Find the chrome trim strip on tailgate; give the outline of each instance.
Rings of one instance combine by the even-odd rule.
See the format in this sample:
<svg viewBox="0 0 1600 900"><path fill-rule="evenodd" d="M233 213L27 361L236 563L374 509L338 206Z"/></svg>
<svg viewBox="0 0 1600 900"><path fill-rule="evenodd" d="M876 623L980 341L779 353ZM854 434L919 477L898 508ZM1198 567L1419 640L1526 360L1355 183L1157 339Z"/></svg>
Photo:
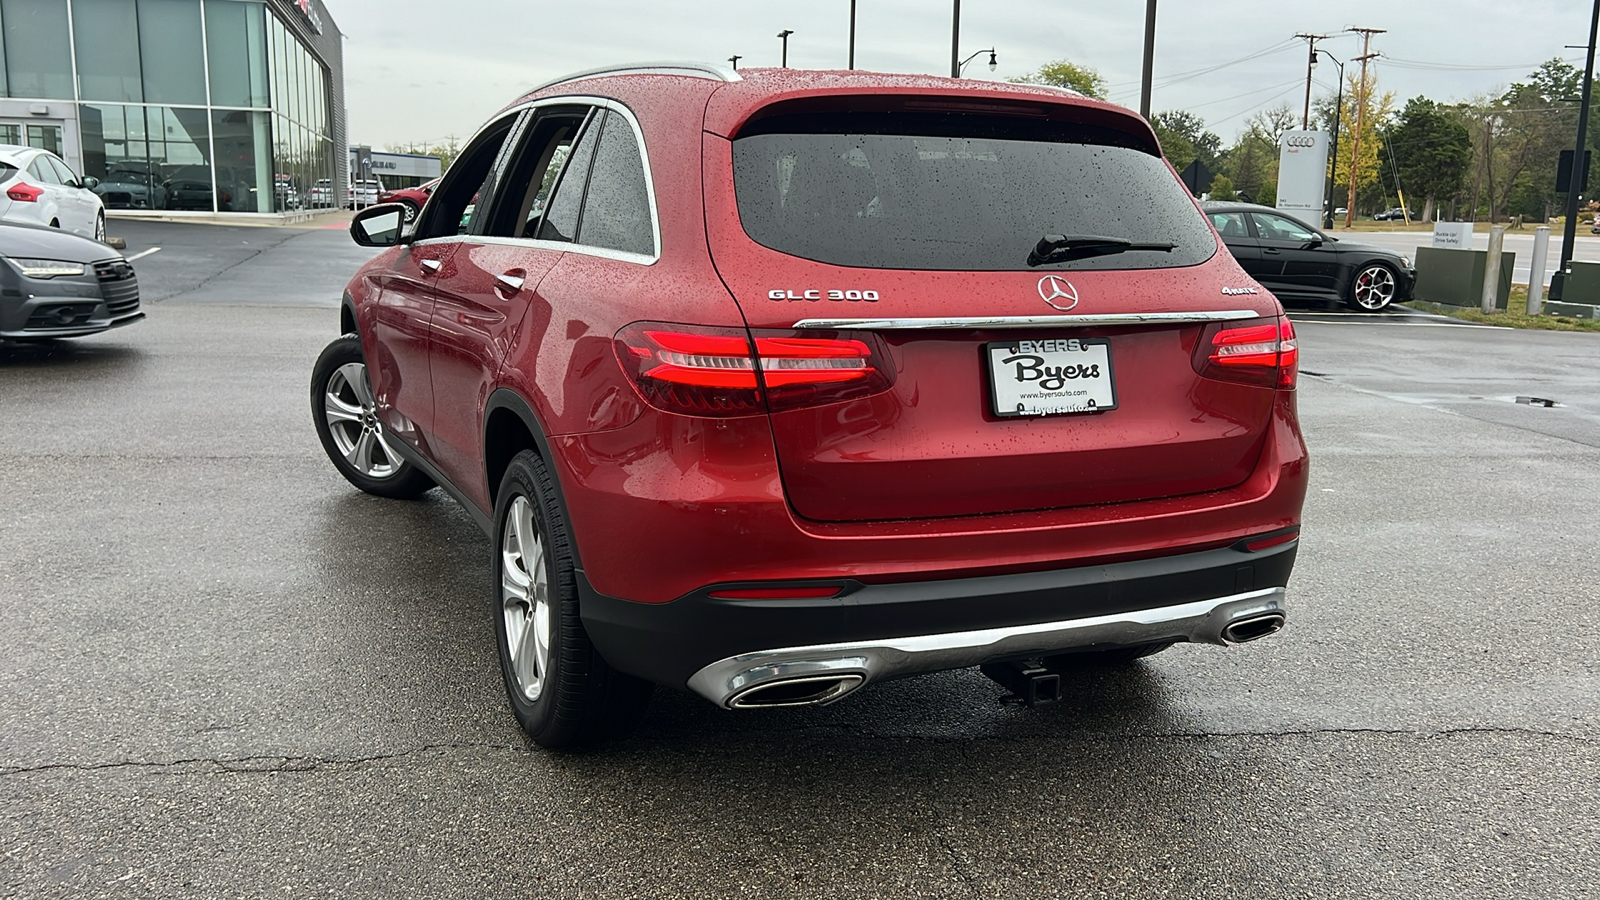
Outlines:
<svg viewBox="0 0 1600 900"><path fill-rule="evenodd" d="M803 319L793 323L795 329L923 330L946 329L997 329L1104 326L1201 323L1259 318L1261 314L1252 310L1227 310L1206 312L1136 313L1093 315L899 318L829 318Z"/></svg>

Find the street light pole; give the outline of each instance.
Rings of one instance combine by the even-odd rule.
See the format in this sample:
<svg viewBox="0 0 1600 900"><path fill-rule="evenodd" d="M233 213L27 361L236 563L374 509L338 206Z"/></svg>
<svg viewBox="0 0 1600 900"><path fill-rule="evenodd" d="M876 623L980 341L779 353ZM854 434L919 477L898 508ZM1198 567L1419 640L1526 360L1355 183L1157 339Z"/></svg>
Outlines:
<svg viewBox="0 0 1600 900"><path fill-rule="evenodd" d="M738 62L743 56L736 54L728 58L734 70L737 70Z"/></svg>
<svg viewBox="0 0 1600 900"><path fill-rule="evenodd" d="M958 78L960 74L959 53L960 0L953 0L953 15L951 57L951 78Z"/></svg>
<svg viewBox="0 0 1600 900"><path fill-rule="evenodd" d="M1148 120L1150 115L1153 84L1153 61L1157 0L1147 0L1141 87L1140 115Z"/></svg>
<svg viewBox="0 0 1600 900"><path fill-rule="evenodd" d="M997 70L997 58L995 48L987 48L989 49L980 50L968 56L960 62L958 70L958 78L963 73L966 65L979 56L985 53L989 54L990 58L987 65L991 72Z"/></svg>
<svg viewBox="0 0 1600 900"><path fill-rule="evenodd" d="M776 36L782 40L782 47L781 66L787 68L787 45L788 37L795 32L788 29L784 29Z"/></svg>
<svg viewBox="0 0 1600 900"><path fill-rule="evenodd" d="M856 18L856 8L857 4L856 0L851 0L850 5L848 58L847 68L851 70L855 69Z"/></svg>
<svg viewBox="0 0 1600 900"><path fill-rule="evenodd" d="M1583 189L1584 156L1588 141L1587 134L1597 37L1600 33L1600 0L1595 0L1592 17L1585 72L1583 81L1577 135L1569 179L1560 264L1553 275L1549 296L1553 300L1563 299L1564 277L1572 259L1575 246L1579 196Z"/></svg>
<svg viewBox="0 0 1600 900"><path fill-rule="evenodd" d="M1333 192L1337 162L1339 136L1341 129L1342 107L1342 93L1344 81L1344 64L1338 60L1325 50L1314 51L1325 56L1339 68L1339 85L1337 93L1331 152L1332 163L1329 167L1327 182L1327 195L1325 205L1324 227L1331 229L1333 225Z"/></svg>

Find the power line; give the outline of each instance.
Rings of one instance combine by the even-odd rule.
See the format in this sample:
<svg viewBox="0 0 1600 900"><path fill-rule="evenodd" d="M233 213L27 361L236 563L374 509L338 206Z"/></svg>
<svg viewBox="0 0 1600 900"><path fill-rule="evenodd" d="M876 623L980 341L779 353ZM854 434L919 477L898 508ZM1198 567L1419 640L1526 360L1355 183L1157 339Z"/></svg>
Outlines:
<svg viewBox="0 0 1600 900"><path fill-rule="evenodd" d="M1527 64L1499 65L1471 65L1403 59L1384 54L1384 59L1386 64L1400 68L1418 70L1470 71L1535 70L1545 62ZM1563 57L1558 57L1563 61L1571 62Z"/></svg>

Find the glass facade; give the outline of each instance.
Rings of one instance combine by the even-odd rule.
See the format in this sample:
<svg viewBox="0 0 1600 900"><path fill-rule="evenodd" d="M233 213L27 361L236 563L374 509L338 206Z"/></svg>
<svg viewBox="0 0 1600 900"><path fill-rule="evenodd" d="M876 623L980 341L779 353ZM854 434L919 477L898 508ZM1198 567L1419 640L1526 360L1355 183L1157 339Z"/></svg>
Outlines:
<svg viewBox="0 0 1600 900"><path fill-rule="evenodd" d="M264 0L0 0L0 98L76 101L80 167L103 184L96 189L108 207L206 211L283 212L314 206L343 205L343 185L338 185L328 69ZM62 148L61 129L19 121L0 121L0 140Z"/></svg>

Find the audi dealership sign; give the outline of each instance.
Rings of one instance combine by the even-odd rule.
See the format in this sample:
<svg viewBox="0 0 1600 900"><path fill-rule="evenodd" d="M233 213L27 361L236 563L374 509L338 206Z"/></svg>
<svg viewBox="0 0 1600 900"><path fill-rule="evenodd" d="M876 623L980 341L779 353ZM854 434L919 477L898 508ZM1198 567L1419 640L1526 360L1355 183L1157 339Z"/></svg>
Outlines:
<svg viewBox="0 0 1600 900"><path fill-rule="evenodd" d="M1295 130L1284 132L1280 142L1280 160L1276 207L1314 225L1320 221L1324 207L1329 152L1329 136L1321 131Z"/></svg>

